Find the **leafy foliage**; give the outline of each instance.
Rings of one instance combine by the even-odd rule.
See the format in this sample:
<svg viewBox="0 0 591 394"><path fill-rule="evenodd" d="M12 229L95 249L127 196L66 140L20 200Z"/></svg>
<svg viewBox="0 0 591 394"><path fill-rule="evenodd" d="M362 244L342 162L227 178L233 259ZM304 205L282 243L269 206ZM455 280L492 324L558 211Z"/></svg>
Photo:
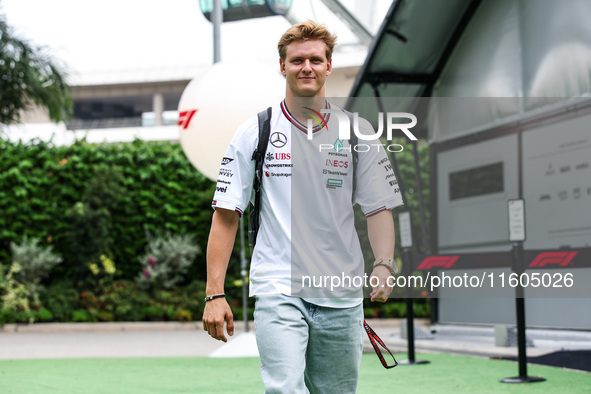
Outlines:
<svg viewBox="0 0 591 394"><path fill-rule="evenodd" d="M54 252L64 257L63 263L56 267L53 275L57 279L64 279L72 272L85 272L89 263L101 264L96 255L105 254L117 263L117 275L123 279L133 279L142 268L137 256L143 256L147 243L146 232L153 233L165 232L192 235L203 251L206 242L212 215L211 202L215 184L194 169L183 153L180 145L166 142L148 142L137 140L132 143L112 145L87 144L83 139L70 146L57 147L43 142L16 143L0 140L0 154L3 158L0 164L0 262L8 263L10 242L20 242L21 237L41 238L44 245L52 245ZM197 255L188 272L189 277L205 279L205 256ZM82 246L94 242L88 248L94 250L92 260L76 250L77 243ZM73 239L75 231L87 235ZM81 212L64 215L69 211L81 208ZM92 225L81 218L91 219Z"/></svg>
<svg viewBox="0 0 591 394"><path fill-rule="evenodd" d="M40 141L27 144L0 140L0 240L0 284L14 293L20 292L17 284L5 285L11 262L10 243L21 243L23 238L40 239L39 246L52 246L55 253L63 257L63 262L54 268L49 279L45 281L46 291L40 295L40 305L21 306L17 312L0 309L0 321L27 321L31 319L61 321L160 320L200 319L205 289L205 257L202 252L189 257L188 268L172 289L152 287L146 292L134 283L137 275L150 265L149 258L152 254L147 234L185 234L200 251L205 249L212 215L211 202L215 185L192 167L178 144L137 140L132 143L93 145L81 140L70 146L57 147ZM411 211L415 245L422 246L415 174L411 147L403 141L405 151L396 154L400 167L398 178L403 180L407 193L405 202ZM104 234L105 240L96 240L93 260L77 257L71 235L86 224L65 213L80 208L99 228L103 222L107 231L91 234ZM237 319L242 317L240 310L241 285L239 247L237 242L227 272L226 291ZM422 142L419 147L424 200L428 202L428 146ZM369 314L389 316L402 314L402 307L385 307L367 302L366 307ZM109 274L100 255L112 262L116 270ZM100 219L91 217L90 212L109 211ZM361 217L359 232L363 244L365 225ZM69 274L79 268L84 281ZM100 272L95 277L88 264L95 264ZM157 265L166 258L154 256ZM427 312L428 305L424 304L425 311L416 311L421 315ZM397 245L396 257L400 259L401 253ZM426 218L429 229L429 213L427 209ZM0 299L7 291L0 289ZM165 255L172 256L174 251L169 250ZM365 257L369 265L372 258Z"/></svg>
<svg viewBox="0 0 591 394"><path fill-rule="evenodd" d="M79 301L79 294L72 281L57 281L47 287L45 291L41 296L41 304L46 308L51 311L54 321L67 322L72 321L73 310L77 309Z"/></svg>
<svg viewBox="0 0 591 394"><path fill-rule="evenodd" d="M5 321L14 321L31 322L35 320L35 315L34 311L39 309L40 302L39 297L43 289L40 283L42 279L48 275L52 268L61 262L61 258L53 254L50 247L40 247L38 239L29 240L25 237L20 245L11 242L12 262L8 269L0 263L0 316L0 325ZM42 312L41 315L47 317L46 313Z"/></svg>
<svg viewBox="0 0 591 394"><path fill-rule="evenodd" d="M13 30L7 23L4 16L0 15L0 76L0 124L9 124L20 123L20 113L35 104L48 110L50 119L57 122L68 119L72 112L72 101L62 66L58 65L48 54L46 50L14 35Z"/></svg>
<svg viewBox="0 0 591 394"><path fill-rule="evenodd" d="M12 264L8 270L7 267L0 264L0 326L9 321L26 322L31 322L34 320L29 299L30 297L30 291L26 286L15 279L15 275L19 270L19 264Z"/></svg>
<svg viewBox="0 0 591 394"><path fill-rule="evenodd" d="M82 200L77 202L66 213L66 217L72 225L67 232L69 246L67 256L75 269L71 271L79 277L85 273L84 266L91 264L96 266L99 261L104 264L108 256L112 255L111 248L113 243L112 232L111 212L125 195L125 190L122 185L123 180L122 171L117 167L110 168L103 165L99 165L94 168L92 176L87 184Z"/></svg>
<svg viewBox="0 0 591 394"><path fill-rule="evenodd" d="M184 235L173 235L169 234L164 237L154 237L148 236L149 241L146 250L146 254L140 259L143 269L139 274L136 281L141 287L155 289L161 288L166 289L172 289L184 280L189 268L197 254L200 253L200 248L195 242L192 236Z"/></svg>
<svg viewBox="0 0 591 394"><path fill-rule="evenodd" d="M40 239L29 239L25 236L20 244L11 243L12 263L17 265L18 269L15 273L15 277L18 281L27 285L32 285L36 286L40 284L42 279L48 276L51 270L62 261L62 258L54 254L51 246L43 247L39 245Z"/></svg>

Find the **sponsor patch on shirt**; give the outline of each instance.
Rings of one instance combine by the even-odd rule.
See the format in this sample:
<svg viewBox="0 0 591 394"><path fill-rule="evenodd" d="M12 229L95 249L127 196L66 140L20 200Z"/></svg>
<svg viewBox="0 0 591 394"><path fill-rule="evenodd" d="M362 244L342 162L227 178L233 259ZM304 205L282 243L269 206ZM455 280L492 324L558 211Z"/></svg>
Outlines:
<svg viewBox="0 0 591 394"><path fill-rule="evenodd" d="M228 164L234 160L233 158L225 157L224 156L221 162L221 165L224 166Z"/></svg>
<svg viewBox="0 0 591 394"><path fill-rule="evenodd" d="M334 189L341 188L343 184L343 179L329 178L327 179L326 188L330 189Z"/></svg>

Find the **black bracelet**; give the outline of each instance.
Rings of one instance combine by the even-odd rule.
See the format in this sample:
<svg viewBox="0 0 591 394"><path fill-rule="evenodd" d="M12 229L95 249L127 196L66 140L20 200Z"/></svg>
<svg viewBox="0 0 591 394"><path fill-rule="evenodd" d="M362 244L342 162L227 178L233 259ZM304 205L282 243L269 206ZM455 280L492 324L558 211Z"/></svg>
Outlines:
<svg viewBox="0 0 591 394"><path fill-rule="evenodd" d="M225 294L218 294L216 295L206 296L205 298L205 302L207 302L217 298L220 298L225 297Z"/></svg>

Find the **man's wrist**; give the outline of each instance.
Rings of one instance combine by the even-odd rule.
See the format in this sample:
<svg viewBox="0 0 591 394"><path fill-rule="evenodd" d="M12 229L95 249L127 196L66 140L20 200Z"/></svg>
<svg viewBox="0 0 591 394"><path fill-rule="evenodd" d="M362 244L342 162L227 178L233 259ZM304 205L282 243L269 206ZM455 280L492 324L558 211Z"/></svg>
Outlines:
<svg viewBox="0 0 591 394"><path fill-rule="evenodd" d="M223 293L219 293L221 294L213 294L205 297L205 299L204 299L206 303L212 300L219 298L225 298L225 294Z"/></svg>

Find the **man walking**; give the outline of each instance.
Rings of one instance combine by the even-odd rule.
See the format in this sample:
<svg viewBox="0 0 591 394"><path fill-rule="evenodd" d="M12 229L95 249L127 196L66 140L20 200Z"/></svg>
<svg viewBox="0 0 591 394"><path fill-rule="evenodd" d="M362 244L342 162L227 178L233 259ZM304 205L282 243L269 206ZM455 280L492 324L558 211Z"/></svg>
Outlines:
<svg viewBox="0 0 591 394"><path fill-rule="evenodd" d="M332 70L332 54L337 38L322 25L309 21L292 26L283 34L278 45L280 69L286 80L285 100L272 108L270 139L267 147L261 193L260 227L250 267L250 296L255 296L255 330L261 361L261 375L267 393L355 393L363 344L363 290L353 279L362 277L364 265L362 252L354 226L353 204L359 204L367 219L368 233L375 260L369 279L372 301L385 302L392 289L387 282L396 267L393 259L395 234L391 209L403 203L395 188L394 176L383 148L360 152L355 159L356 147L339 138L337 108L325 99L326 81ZM221 168L213 204L214 212L207 250L207 296L203 319L204 329L214 338L225 342L224 324L229 335L233 334L233 314L224 296L224 281L240 217L251 199L255 167L252 155L257 146L259 133L258 118L254 116L239 127L228 149Z"/></svg>

